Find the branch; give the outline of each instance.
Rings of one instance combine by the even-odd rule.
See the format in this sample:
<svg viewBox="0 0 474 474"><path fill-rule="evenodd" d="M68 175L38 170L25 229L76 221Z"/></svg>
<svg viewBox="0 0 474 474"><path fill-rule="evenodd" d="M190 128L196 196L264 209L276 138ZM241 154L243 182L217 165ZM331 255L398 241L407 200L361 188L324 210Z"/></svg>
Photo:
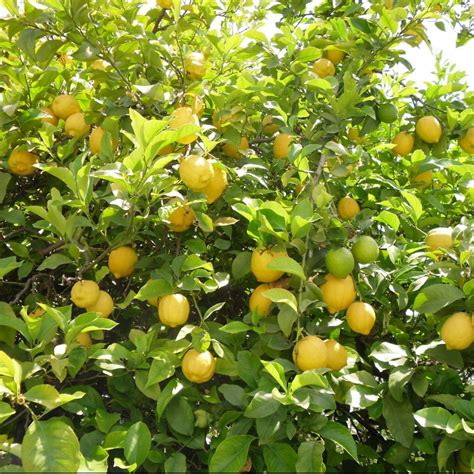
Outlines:
<svg viewBox="0 0 474 474"><path fill-rule="evenodd" d="M157 33L159 29L160 22L161 22L165 15L165 10L163 9L160 13L156 20L152 31L153 33Z"/></svg>
<svg viewBox="0 0 474 474"><path fill-rule="evenodd" d="M61 240L57 242L48 246L43 249L39 250L38 253L42 256L44 256L50 253L60 249L63 247L64 247L65 243L63 240Z"/></svg>
<svg viewBox="0 0 474 474"><path fill-rule="evenodd" d="M39 273L35 275L34 275L27 280L24 285L24 287L9 304L13 305L14 304L18 303L23 296L23 295L27 293L35 281L41 278L42 277L46 277L51 278L51 275L50 275L46 273Z"/></svg>

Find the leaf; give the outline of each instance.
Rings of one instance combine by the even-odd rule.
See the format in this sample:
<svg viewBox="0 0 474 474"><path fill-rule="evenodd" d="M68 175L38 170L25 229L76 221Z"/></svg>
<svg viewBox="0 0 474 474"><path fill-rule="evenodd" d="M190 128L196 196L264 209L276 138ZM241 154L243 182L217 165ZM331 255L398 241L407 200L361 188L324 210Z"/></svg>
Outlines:
<svg viewBox="0 0 474 474"><path fill-rule="evenodd" d="M304 280L306 280L306 275L305 277L304 271L301 265L295 260L289 257L276 257L271 260L267 265L267 269L277 270L281 271L285 273L295 275Z"/></svg>
<svg viewBox="0 0 474 474"><path fill-rule="evenodd" d="M326 380L321 374L316 371L320 369L312 369L314 370L309 370L295 376L290 386L290 392L293 393L299 389L305 386L313 385L324 388L328 386L328 384Z"/></svg>
<svg viewBox="0 0 474 474"><path fill-rule="evenodd" d="M164 464L165 473L173 474L176 473L186 473L186 456L179 452L175 452L168 458L167 458Z"/></svg>
<svg viewBox="0 0 474 474"><path fill-rule="evenodd" d="M261 362L265 369L283 389L285 392L287 391L286 380L283 366L278 363L274 361L270 362L262 360Z"/></svg>
<svg viewBox="0 0 474 474"><path fill-rule="evenodd" d="M272 443L263 447L263 452L266 468L266 472L273 473L279 473L283 472L290 473L295 472L295 467L297 460L297 455L293 448L289 445L284 443Z"/></svg>
<svg viewBox="0 0 474 474"><path fill-rule="evenodd" d="M329 421L319 432L322 437L332 441L338 445L342 448L358 463L359 463L357 452L357 448L354 440L349 430L344 426L336 422Z"/></svg>
<svg viewBox="0 0 474 474"><path fill-rule="evenodd" d="M414 415L415 419L419 425L425 428L434 428L446 430L446 426L447 427L452 414L447 410L441 407L429 407L417 411Z"/></svg>
<svg viewBox="0 0 474 474"><path fill-rule="evenodd" d="M248 435L237 435L225 438L218 446L209 463L209 473L239 472L240 470L245 464L247 460L249 447L255 437Z"/></svg>
<svg viewBox="0 0 474 474"><path fill-rule="evenodd" d="M168 406L166 413L166 418L169 426L176 432L186 436L192 436L194 429L194 415L191 407L186 398L174 398Z"/></svg>
<svg viewBox="0 0 474 474"><path fill-rule="evenodd" d="M446 284L434 284L422 289L415 298L413 309L421 313L435 313L454 302L464 298L464 293L459 288Z"/></svg>
<svg viewBox="0 0 474 474"><path fill-rule="evenodd" d="M231 334L235 334L243 332L247 332L253 329L253 327L244 323L240 321L233 321L219 328L220 331Z"/></svg>
<svg viewBox="0 0 474 474"><path fill-rule="evenodd" d="M21 450L21 456L24 472L77 472L80 464L80 449L79 442L72 428L60 418L52 418L46 421L35 421L30 424L23 439Z"/></svg>
<svg viewBox="0 0 474 474"><path fill-rule="evenodd" d="M8 257L0 259L0 279L3 279L4 276L22 265L22 262L17 262L16 257Z"/></svg>
<svg viewBox="0 0 474 474"><path fill-rule="evenodd" d="M440 472L444 471L448 460L452 453L459 450L463 448L465 444L465 440L460 440L448 437L444 437L441 441L438 446L437 459L438 464L438 468Z"/></svg>
<svg viewBox="0 0 474 474"><path fill-rule="evenodd" d="M125 441L124 454L128 463L135 464L139 467L146 459L149 453L151 446L151 434L147 425L140 421L132 425L128 430Z"/></svg>
<svg viewBox="0 0 474 474"><path fill-rule="evenodd" d="M279 409L280 405L278 401L273 398L271 393L267 393L263 391L258 391L250 402L245 411L244 416L251 418L260 418L268 416L274 413Z"/></svg>
<svg viewBox="0 0 474 474"><path fill-rule="evenodd" d="M12 176L8 173L0 173L0 203L2 203L5 197L7 189L7 187L10 181Z"/></svg>
<svg viewBox="0 0 474 474"><path fill-rule="evenodd" d="M15 411L8 403L1 401L0 402L0 424L2 423L15 413Z"/></svg>
<svg viewBox="0 0 474 474"><path fill-rule="evenodd" d="M396 232L397 232L400 226L400 221L398 217L398 216L391 212L383 210L378 216L374 217L374 220L384 223L388 225Z"/></svg>
<svg viewBox="0 0 474 474"><path fill-rule="evenodd" d="M240 252L235 258L232 263L232 275L236 280L240 280L250 273L250 265L252 253L250 252Z"/></svg>
<svg viewBox="0 0 474 474"><path fill-rule="evenodd" d="M297 301L295 296L289 291L284 289L278 288L274 288L264 291L262 295L269 299L273 302L286 304L297 313Z"/></svg>
<svg viewBox="0 0 474 474"><path fill-rule="evenodd" d="M220 310L225 304L225 302L221 302L223 303L218 303L214 305L206 311L203 317L203 320L205 320L209 318L212 314Z"/></svg>
<svg viewBox="0 0 474 474"><path fill-rule="evenodd" d="M170 377L175 373L175 368L166 352L161 352L153 357L153 360L150 366L146 387L147 388L166 379Z"/></svg>
<svg viewBox="0 0 474 474"><path fill-rule="evenodd" d="M413 210L412 217L414 222L416 223L421 216L423 211L423 207L420 200L413 194L406 191L402 191L402 195L409 204L412 210Z"/></svg>
<svg viewBox="0 0 474 474"><path fill-rule="evenodd" d="M46 269L55 269L62 265L74 263L70 258L64 255L59 253L54 253L56 254L51 255L44 259L40 266L36 269L39 271Z"/></svg>
<svg viewBox="0 0 474 474"><path fill-rule="evenodd" d="M158 398L156 408L157 415L158 419L161 417L164 411L174 396L181 392L184 387L182 383L177 378L173 378L166 386L162 391Z"/></svg>
<svg viewBox="0 0 474 474"><path fill-rule="evenodd" d="M50 411L73 400L81 399L86 393L79 391L72 394L60 394L54 386L46 384L41 384L33 387L24 394L26 400L45 406Z"/></svg>
<svg viewBox="0 0 474 474"><path fill-rule="evenodd" d="M296 468L296 473L306 473L310 472L319 473L325 472L325 466L323 460L323 455L325 448L322 443L315 441L307 441L301 443L298 449Z"/></svg>
<svg viewBox="0 0 474 474"><path fill-rule="evenodd" d="M396 441L408 448L410 447L413 441L414 429L414 422L412 408L409 400L397 401L391 395L386 394L383 400L383 415L386 421L388 429Z"/></svg>
<svg viewBox="0 0 474 474"><path fill-rule="evenodd" d="M135 298L141 301L145 301L153 298L160 297L172 294L173 290L172 286L164 279L154 279L149 281L142 286L135 296Z"/></svg>

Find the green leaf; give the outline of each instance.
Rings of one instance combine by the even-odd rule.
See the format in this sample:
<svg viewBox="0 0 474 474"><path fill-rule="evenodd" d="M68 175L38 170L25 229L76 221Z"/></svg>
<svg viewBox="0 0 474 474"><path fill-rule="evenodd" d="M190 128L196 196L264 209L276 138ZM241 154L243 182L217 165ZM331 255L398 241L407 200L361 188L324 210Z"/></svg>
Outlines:
<svg viewBox="0 0 474 474"><path fill-rule="evenodd" d="M265 369L283 389L285 392L287 391L286 380L283 366L275 361L270 362L262 360L262 363Z"/></svg>
<svg viewBox="0 0 474 474"><path fill-rule="evenodd" d="M253 328L253 327L244 323L240 321L233 321L219 328L220 331L231 334L235 334L243 332L247 332L255 328Z"/></svg>
<svg viewBox="0 0 474 474"><path fill-rule="evenodd" d="M305 277L304 271L302 267L298 262L293 259L289 257L276 257L270 261L267 265L267 269L277 270L281 271L285 273L295 275L304 280L306 280L306 275Z"/></svg>
<svg viewBox="0 0 474 474"><path fill-rule="evenodd" d="M147 388L168 378L172 376L175 372L175 368L167 354L168 353L162 352L153 357L153 360L150 366L146 387Z"/></svg>
<svg viewBox="0 0 474 474"><path fill-rule="evenodd" d="M8 257L0 259L0 279L3 279L4 276L22 265L22 262L17 262L16 257Z"/></svg>
<svg viewBox="0 0 474 474"><path fill-rule="evenodd" d="M128 463L137 465L137 467L141 466L148 456L151 446L151 434L147 425L140 421L132 425L128 430L125 441L124 454Z"/></svg>
<svg viewBox="0 0 474 474"><path fill-rule="evenodd" d="M378 216L374 217L374 220L384 223L388 225L396 232L397 232L400 226L400 221L397 215L396 215L391 212L383 210Z"/></svg>
<svg viewBox="0 0 474 474"><path fill-rule="evenodd" d="M409 204L413 212L412 213L412 218L415 223L416 223L421 216L423 212L423 207L420 200L413 194L406 191L402 191L402 195Z"/></svg>
<svg viewBox="0 0 474 474"><path fill-rule="evenodd" d="M328 386L327 380L317 371L321 369L312 369L314 370L309 370L295 376L290 386L290 392L293 393L303 387L307 386L312 385L324 388Z"/></svg>
<svg viewBox="0 0 474 474"><path fill-rule="evenodd" d="M23 439L21 450L21 456L24 472L77 472L80 464L80 449L79 442L72 428L60 418L52 418L46 421L35 421L30 424Z"/></svg>
<svg viewBox="0 0 474 474"><path fill-rule="evenodd" d="M218 446L215 452L210 459L209 466L209 473L239 472L240 470L245 464L247 460L249 447L255 437L248 435L237 435L225 438Z"/></svg>
<svg viewBox="0 0 474 474"><path fill-rule="evenodd" d="M308 472L321 473L326 471L323 459L323 455L325 448L322 443L315 441L306 441L301 443L298 449L296 468L296 473L310 473Z"/></svg>
<svg viewBox="0 0 474 474"><path fill-rule="evenodd" d="M179 452L174 452L171 456L167 458L164 464L165 473L173 474L178 473L185 473L187 468L186 463L186 456Z"/></svg>
<svg viewBox="0 0 474 474"><path fill-rule="evenodd" d="M274 413L279 409L280 405L278 401L273 398L271 393L267 393L263 391L260 391L255 394L253 398L250 402L245 411L244 416L251 418L262 418L270 415Z"/></svg>
<svg viewBox="0 0 474 474"><path fill-rule="evenodd" d="M53 385L41 384L33 387L24 394L26 400L45 406L50 411L68 402L82 398L86 393L78 391L73 394L60 394Z"/></svg>
<svg viewBox="0 0 474 474"><path fill-rule="evenodd" d="M400 401L395 400L391 395L386 394L383 400L383 415L386 421L388 429L396 441L408 448L410 447L413 441L414 429L414 422L411 404L407 399Z"/></svg>
<svg viewBox="0 0 474 474"><path fill-rule="evenodd" d="M178 378L173 378L166 386L162 391L158 398L156 408L157 415L158 419L161 417L164 411L172 399L183 390L184 387Z"/></svg>
<svg viewBox="0 0 474 474"><path fill-rule="evenodd" d="M8 173L1 173L0 171L0 203L2 203L5 197L7 189L7 187L11 179L11 175Z"/></svg>
<svg viewBox="0 0 474 474"><path fill-rule="evenodd" d="M459 288L446 284L435 284L424 288L419 292L415 299L413 307L415 310L421 313L435 313L454 302L464 298L464 293Z"/></svg>
<svg viewBox="0 0 474 474"><path fill-rule="evenodd" d="M439 429L446 430L447 426L452 414L447 410L441 407L429 407L417 411L414 415L415 419L419 425L425 428L434 428Z"/></svg>
<svg viewBox="0 0 474 474"><path fill-rule="evenodd" d="M272 443L263 447L263 452L266 468L266 472L273 473L279 473L283 472L290 473L295 472L295 467L297 460L297 455L293 448L289 445L284 443Z"/></svg>
<svg viewBox="0 0 474 474"><path fill-rule="evenodd" d="M336 422L329 421L319 432L322 437L332 441L338 445L343 449L358 463L359 463L357 452L357 448L354 440L349 430L344 426Z"/></svg>
<svg viewBox="0 0 474 474"><path fill-rule="evenodd" d="M438 468L440 472L444 471L447 463L452 453L457 451L463 448L465 444L465 440L460 440L448 437L444 437L441 441L438 446L437 456Z"/></svg>
<svg viewBox="0 0 474 474"><path fill-rule="evenodd" d="M15 410L8 403L1 401L0 402L0 424L2 423L15 413Z"/></svg>
<svg viewBox="0 0 474 474"><path fill-rule="evenodd" d="M55 269L62 265L74 263L70 258L64 255L59 253L54 254L49 256L45 258L41 264L37 269L39 271L46 269Z"/></svg>
<svg viewBox="0 0 474 474"><path fill-rule="evenodd" d="M263 296L269 299L273 302L278 303L282 303L288 305L293 311L298 312L297 307L297 301L295 296L289 291L284 289L278 288L273 288L264 292L263 291Z"/></svg>
<svg viewBox="0 0 474 474"><path fill-rule="evenodd" d="M193 434L195 421L192 409L186 398L174 398L168 406L166 413L166 418L169 425L176 432L186 436L190 436Z"/></svg>

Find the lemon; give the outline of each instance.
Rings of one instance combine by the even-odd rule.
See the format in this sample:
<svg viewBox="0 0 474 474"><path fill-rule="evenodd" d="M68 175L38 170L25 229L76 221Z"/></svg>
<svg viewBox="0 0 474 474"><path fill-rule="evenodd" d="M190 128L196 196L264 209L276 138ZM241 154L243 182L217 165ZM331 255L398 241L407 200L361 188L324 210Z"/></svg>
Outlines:
<svg viewBox="0 0 474 474"><path fill-rule="evenodd" d="M101 314L101 317L106 318L113 312L114 305L112 297L106 291L100 290L98 298L95 303L87 306L86 309L89 312L97 312Z"/></svg>
<svg viewBox="0 0 474 474"><path fill-rule="evenodd" d="M278 124L274 123L274 118L271 116L265 116L262 121L263 133L268 136L270 136L274 134L279 128Z"/></svg>
<svg viewBox="0 0 474 474"><path fill-rule="evenodd" d="M66 119L65 124L65 133L69 136L73 138L80 138L88 134L90 130L90 124L87 123L85 119L85 114L81 112L75 113L71 115Z"/></svg>
<svg viewBox="0 0 474 474"><path fill-rule="evenodd" d="M89 334L87 333L80 333L76 338L76 342L80 345L86 348L90 348L92 345L92 340Z"/></svg>
<svg viewBox="0 0 474 474"><path fill-rule="evenodd" d="M233 122L236 121L236 117L230 111L226 110L221 110L223 111L215 111L212 116L212 122L214 127L220 131L222 131L229 122Z"/></svg>
<svg viewBox="0 0 474 474"><path fill-rule="evenodd" d="M335 65L339 64L344 58L346 53L345 52L338 49L331 49L326 51L326 58L330 61Z"/></svg>
<svg viewBox="0 0 474 474"><path fill-rule="evenodd" d="M273 154L275 159L283 159L287 157L289 152L289 147L294 138L294 137L288 134L284 133L279 133L276 137L274 141L273 150Z"/></svg>
<svg viewBox="0 0 474 474"><path fill-rule="evenodd" d="M412 135L408 133L403 131L398 133L394 138L392 143L396 146L392 148L392 152L400 156L405 156L409 154L413 150L415 139Z"/></svg>
<svg viewBox="0 0 474 474"><path fill-rule="evenodd" d="M431 251L434 251L440 248L447 249L451 248L453 244L452 233L452 228L443 228L441 227L430 230L425 238L425 242Z"/></svg>
<svg viewBox="0 0 474 474"><path fill-rule="evenodd" d="M420 139L429 144L438 143L441 137L442 133L442 128L440 123L436 117L432 116L426 116L419 119L416 124L416 132Z"/></svg>
<svg viewBox="0 0 474 474"><path fill-rule="evenodd" d="M178 293L165 296L159 299L158 308L158 314L160 321L164 324L173 328L179 325L182 325L186 323L188 319L190 311L190 306L188 300L184 295Z"/></svg>
<svg viewBox="0 0 474 474"><path fill-rule="evenodd" d="M355 332L365 335L368 335L375 323L376 317L375 311L371 305L367 303L363 302L353 302L348 308L346 314L346 319L350 328Z"/></svg>
<svg viewBox="0 0 474 474"><path fill-rule="evenodd" d="M387 104L382 104L378 107L377 112L377 117L381 122L386 123L392 123L396 121L398 117L398 109L395 105L390 103L385 103Z"/></svg>
<svg viewBox="0 0 474 474"><path fill-rule="evenodd" d="M360 136L359 133L358 129L353 127L350 127L348 130L347 135L349 139L350 140L354 142L359 143L363 142L363 137Z"/></svg>
<svg viewBox="0 0 474 474"><path fill-rule="evenodd" d="M411 180L413 184L417 187L417 189L423 190L427 188L432 182L433 178L433 172L430 170L424 172L416 174Z"/></svg>
<svg viewBox="0 0 474 474"><path fill-rule="evenodd" d="M377 260L379 253L379 248L377 243L372 237L368 236L362 236L357 239L353 245L352 249L352 253L356 261L363 264L371 263Z"/></svg>
<svg viewBox="0 0 474 474"><path fill-rule="evenodd" d="M191 107L177 107L172 114L169 124L170 129L174 130L178 130L183 127L187 125L193 125L198 126L200 125L198 116L194 113ZM193 142L197 139L197 134L193 133L180 138L177 141L182 144L189 144Z"/></svg>
<svg viewBox="0 0 474 474"><path fill-rule="evenodd" d="M327 348L324 342L319 337L310 335L305 337L298 341L293 350L293 360L299 369L303 371L327 367Z"/></svg>
<svg viewBox="0 0 474 474"><path fill-rule="evenodd" d="M326 267L331 274L338 278L344 278L351 273L354 268L354 258L352 254L348 249L344 248L330 249L325 258Z"/></svg>
<svg viewBox="0 0 474 474"><path fill-rule="evenodd" d="M339 201L337 207L338 213L340 218L344 220L349 220L356 216L360 212L360 208L358 203L352 197L346 196Z"/></svg>
<svg viewBox="0 0 474 474"><path fill-rule="evenodd" d="M460 137L458 142L460 147L467 153L470 154L474 154L474 128L470 128Z"/></svg>
<svg viewBox="0 0 474 474"><path fill-rule="evenodd" d="M95 304L98 299L100 295L100 289L97 283L91 280L80 280L74 284L71 290L71 300L77 307L82 308Z"/></svg>
<svg viewBox="0 0 474 474"><path fill-rule="evenodd" d="M179 168L179 175L184 184L190 189L194 191L201 191L207 187L211 182L214 176L214 169L211 162L202 156L196 155L190 155L181 161Z"/></svg>
<svg viewBox="0 0 474 474"><path fill-rule="evenodd" d="M448 350L462 350L467 348L473 343L473 330L474 322L472 317L467 312L458 312L449 317L444 323L440 332L442 340L444 341Z"/></svg>
<svg viewBox="0 0 474 474"><path fill-rule="evenodd" d="M20 176L28 176L34 174L38 169L34 165L39 162L39 158L37 155L24 150L13 150L8 159L8 166L11 173Z"/></svg>
<svg viewBox="0 0 474 474"><path fill-rule="evenodd" d="M101 59L97 59L91 64L92 69L97 70L105 71L109 65L108 63Z"/></svg>
<svg viewBox="0 0 474 474"><path fill-rule="evenodd" d="M160 156L164 156L173 153L175 150L173 145L171 144L169 144L159 149L158 154Z"/></svg>
<svg viewBox="0 0 474 474"><path fill-rule="evenodd" d="M241 152L246 150L250 147L249 142L247 138L246 137L242 137L240 141L239 148L238 148L230 143L226 143L224 144L222 149L223 149L224 154L230 158L236 159L240 159L241 157Z"/></svg>
<svg viewBox="0 0 474 474"><path fill-rule="evenodd" d="M282 251L279 251L271 249L259 250L261 249L255 249L252 254L251 261L251 271L259 282L269 283L278 280L282 276L284 272L278 270L268 269L267 265L277 257L284 257L288 256L286 250Z"/></svg>
<svg viewBox="0 0 474 474"><path fill-rule="evenodd" d="M101 127L95 127L92 131L89 136L89 145L90 151L94 154L100 154L102 142L103 138L105 134L105 130ZM117 147L117 141L112 139L112 148L114 151Z"/></svg>
<svg viewBox="0 0 474 474"><path fill-rule="evenodd" d="M269 290L273 287L268 284L261 284L254 289L250 297L249 302L249 308L252 313L256 312L259 317L265 317L269 315L272 302L271 300L263 295L264 292Z"/></svg>
<svg viewBox="0 0 474 474"><path fill-rule="evenodd" d="M170 223L169 226L170 229L175 232L183 232L189 229L192 225L195 219L195 214L192 208L184 203L184 201L179 201L183 203L178 207L169 215L168 219ZM173 203L171 200L169 204ZM176 199L175 202L179 202Z"/></svg>
<svg viewBox="0 0 474 474"><path fill-rule="evenodd" d="M207 197L207 203L212 204L220 198L228 184L226 171L220 167L219 167L217 163L213 163L213 167L214 173L213 177L211 181L202 191Z"/></svg>
<svg viewBox="0 0 474 474"><path fill-rule="evenodd" d="M199 118L203 115L205 107L205 103L200 95L193 92L189 92L184 95L184 104L181 104L191 108L194 114L196 114Z"/></svg>
<svg viewBox="0 0 474 474"><path fill-rule="evenodd" d="M135 268L135 264L137 263L138 257L134 249L128 246L122 246L113 250L110 254L108 260L108 267L111 273L118 279L124 277L130 276L133 272Z"/></svg>
<svg viewBox="0 0 474 474"><path fill-rule="evenodd" d="M209 351L199 352L192 348L188 350L182 360L181 367L185 377L192 382L199 383L203 383L209 381L214 375L216 367L216 359Z"/></svg>
<svg viewBox="0 0 474 474"><path fill-rule="evenodd" d="M347 365L347 353L343 345L339 344L336 340L329 339L324 341L326 346L327 352L327 368L334 370L340 370Z"/></svg>
<svg viewBox="0 0 474 474"><path fill-rule="evenodd" d="M51 108L47 107L41 109L42 114L43 112L43 117L41 118L41 122L46 123L48 123L54 126L57 126L58 122L58 117L55 116Z"/></svg>
<svg viewBox="0 0 474 474"><path fill-rule="evenodd" d="M328 76L334 76L336 72L335 66L329 59L321 58L317 60L316 60L312 68L314 73L318 75L320 78L324 78Z"/></svg>
<svg viewBox="0 0 474 474"><path fill-rule="evenodd" d="M54 115L59 118L63 119L67 119L70 115L81 112L80 106L75 97L65 94L56 97L53 101L51 107Z"/></svg>
<svg viewBox="0 0 474 474"><path fill-rule="evenodd" d="M156 0L156 5L159 6L164 9L168 9L172 8L173 2L173 0Z"/></svg>
<svg viewBox="0 0 474 474"><path fill-rule="evenodd" d="M185 71L189 78L194 79L200 79L206 74L207 68L207 64L205 56L199 52L193 52L185 57L184 64Z"/></svg>
<svg viewBox="0 0 474 474"><path fill-rule="evenodd" d="M325 276L325 282L321 285L320 289L322 293L324 303L328 306L328 311L332 314L338 311L346 309L353 303L356 297L356 293L353 279L351 275L341 279L329 274Z"/></svg>

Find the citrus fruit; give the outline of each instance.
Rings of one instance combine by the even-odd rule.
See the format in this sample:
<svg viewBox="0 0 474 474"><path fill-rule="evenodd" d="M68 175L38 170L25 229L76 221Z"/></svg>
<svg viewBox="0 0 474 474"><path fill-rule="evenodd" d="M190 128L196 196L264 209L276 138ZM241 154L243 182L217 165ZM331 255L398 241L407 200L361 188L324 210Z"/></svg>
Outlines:
<svg viewBox="0 0 474 474"><path fill-rule="evenodd" d="M187 351L182 360L181 367L185 377L192 382L199 383L203 383L208 381L214 376L216 365L216 359L209 351L199 352L192 348Z"/></svg>
<svg viewBox="0 0 474 474"><path fill-rule="evenodd" d="M371 305L367 303L363 302L353 302L348 308L346 314L346 319L350 328L355 332L365 335L368 335L375 323L376 317L375 311Z"/></svg>
<svg viewBox="0 0 474 474"><path fill-rule="evenodd" d="M95 70L99 70L104 71L106 70L109 64L103 60L101 59L97 59L92 63L91 68Z"/></svg>
<svg viewBox="0 0 474 474"><path fill-rule="evenodd" d="M303 338L297 342L293 350L293 361L301 371L323 368L327 367L327 348L324 342L319 337L310 335Z"/></svg>
<svg viewBox="0 0 474 474"><path fill-rule="evenodd" d="M268 284L261 284L254 289L250 297L249 302L249 308L252 313L256 312L259 317L263 317L268 316L272 302L271 300L263 295L264 292L269 290L273 287Z"/></svg>
<svg viewBox="0 0 474 474"><path fill-rule="evenodd" d="M236 118L232 113L232 112L227 110L223 110L221 111L215 111L212 116L212 122L214 127L220 131L221 131L231 122L235 122Z"/></svg>
<svg viewBox="0 0 474 474"><path fill-rule="evenodd" d="M86 348L90 348L92 345L92 340L89 334L87 333L80 333L76 338L76 342L80 345Z"/></svg>
<svg viewBox="0 0 474 474"><path fill-rule="evenodd" d="M203 115L205 107L205 103L200 95L193 92L188 92L184 95L183 100L181 105L189 107L192 109L193 113L200 117Z"/></svg>
<svg viewBox="0 0 474 474"><path fill-rule="evenodd" d="M347 353L343 345L332 339L327 339L329 340L324 341L326 346L327 352L327 361L326 365L328 369L335 370L340 370L347 365Z"/></svg>
<svg viewBox="0 0 474 474"><path fill-rule="evenodd" d="M207 197L207 203L212 204L220 198L224 191L228 183L227 180L227 172L216 163L213 163L213 167L214 173L213 177L211 181L202 191Z"/></svg>
<svg viewBox="0 0 474 474"><path fill-rule="evenodd" d="M184 232L189 229L192 225L196 217L194 212L192 208L184 203L184 201L180 201L183 203L178 207L169 215L168 219L170 223L169 226L170 229L175 232ZM169 204L173 204L171 200ZM178 203L178 200L174 201Z"/></svg>
<svg viewBox="0 0 474 474"><path fill-rule="evenodd" d="M271 249L259 250L261 249L255 249L252 254L251 261L251 271L259 282L269 283L278 280L283 275L283 271L271 269L267 268L267 265L275 258L288 256L286 250L282 251Z"/></svg>
<svg viewBox="0 0 474 474"><path fill-rule="evenodd" d="M162 7L160 8L169 9L171 8L173 4L173 0L156 0L156 5Z"/></svg>
<svg viewBox="0 0 474 474"><path fill-rule="evenodd" d="M112 313L114 306L113 300L111 296L106 291L100 290L98 299L92 305L88 305L85 309L89 312L97 312L101 314L101 317L106 318Z"/></svg>
<svg viewBox="0 0 474 474"><path fill-rule="evenodd" d="M324 78L328 76L334 76L336 72L335 66L329 59L323 58L319 58L321 59L316 60L312 68L313 72L319 76L320 78Z"/></svg>
<svg viewBox="0 0 474 474"><path fill-rule="evenodd" d="M190 306L188 300L184 295L178 293L165 296L159 299L158 308L158 314L160 321L164 324L173 328L179 325L185 324L188 319L190 311Z"/></svg>
<svg viewBox="0 0 474 474"><path fill-rule="evenodd" d="M193 113L192 107L177 107L172 114L169 124L170 129L174 130L178 130L183 127L187 125L194 125L199 127L199 119L197 115ZM180 138L177 141L182 144L189 144L193 142L197 139L197 134L193 133Z"/></svg>
<svg viewBox="0 0 474 474"><path fill-rule="evenodd" d="M54 126L57 126L58 122L58 117L55 116L51 108L47 107L40 110L43 113L43 117L41 118L41 122L46 123L48 123Z"/></svg>
<svg viewBox="0 0 474 474"><path fill-rule="evenodd" d="M440 123L436 117L432 116L426 116L421 118L417 121L415 130L420 139L429 144L438 143L441 137L442 133L442 128Z"/></svg>
<svg viewBox="0 0 474 474"><path fill-rule="evenodd" d="M203 77L206 73L207 69L207 65L205 56L199 52L193 52L185 57L184 64L185 71L189 78L193 79L199 79Z"/></svg>
<svg viewBox="0 0 474 474"><path fill-rule="evenodd" d="M69 136L73 138L79 138L84 136L89 133L90 128L90 124L87 123L85 119L85 114L81 112L75 113L71 115L66 119L65 124L65 133Z"/></svg>
<svg viewBox="0 0 474 474"><path fill-rule="evenodd" d="M415 139L412 135L408 133L403 131L398 133L394 138L392 143L396 146L392 148L392 152L400 156L405 156L409 154L413 150Z"/></svg>
<svg viewBox="0 0 474 474"><path fill-rule="evenodd" d="M150 298L146 301L151 305L157 307L158 307L159 301L159 297L152 297L154 298ZM149 283L152 280L148 280Z"/></svg>
<svg viewBox="0 0 474 474"><path fill-rule="evenodd" d="M108 260L108 267L110 271L117 279L131 275L135 269L135 265L138 261L138 257L134 249L128 246L122 246L113 250L110 254Z"/></svg>
<svg viewBox="0 0 474 474"><path fill-rule="evenodd" d="M350 127L348 130L347 135L350 140L354 142L359 143L363 142L363 137L360 136L359 133L358 129L353 127Z"/></svg>
<svg viewBox="0 0 474 474"><path fill-rule="evenodd" d="M54 115L59 118L63 119L67 119L70 115L81 112L80 106L76 99L70 95L64 94L56 97L53 101L51 107Z"/></svg>
<svg viewBox="0 0 474 474"><path fill-rule="evenodd" d="M89 145L90 151L94 154L100 154L102 142L105 132L105 130L101 127L95 127L92 131L89 136ZM117 147L117 141L112 139L112 148L114 151Z"/></svg>
<svg viewBox="0 0 474 474"><path fill-rule="evenodd" d="M240 141L239 148L230 143L225 143L223 146L223 150L224 154L230 158L236 159L240 159L242 157L241 156L240 152L248 149L250 145L248 140L246 137L242 137Z"/></svg>
<svg viewBox="0 0 474 474"><path fill-rule="evenodd" d="M190 189L194 191L200 191L206 188L211 182L214 176L214 169L211 162L202 156L196 155L190 155L181 161L179 168L179 175L184 184Z"/></svg>
<svg viewBox="0 0 474 474"><path fill-rule="evenodd" d="M159 149L158 154L160 156L164 156L173 153L175 150L173 145L171 144L169 144Z"/></svg>
<svg viewBox="0 0 474 474"><path fill-rule="evenodd" d="M81 308L85 308L96 303L100 295L100 289L97 283L91 280L80 280L74 284L71 290L71 300L77 307Z"/></svg>
<svg viewBox="0 0 474 474"><path fill-rule="evenodd" d="M273 150L273 154L275 159L283 159L287 157L289 152L289 147L294 138L294 137L288 134L284 133L279 133L276 137L274 141Z"/></svg>
<svg viewBox="0 0 474 474"><path fill-rule="evenodd" d="M336 65L341 62L344 58L346 53L345 52L338 49L331 49L326 51L326 58L330 61L335 65Z"/></svg>
<svg viewBox="0 0 474 474"><path fill-rule="evenodd" d="M278 124L274 123L273 120L274 120L272 116L265 116L262 121L263 133L265 135L270 136L274 134L279 128Z"/></svg>
<svg viewBox="0 0 474 474"><path fill-rule="evenodd" d="M430 170L423 172L416 175L412 178L412 182L417 188L421 190L425 189L432 183L433 177L433 172Z"/></svg>
<svg viewBox="0 0 474 474"><path fill-rule="evenodd" d="M458 312L449 317L444 323L440 332L442 340L445 342L448 350L462 350L467 348L473 343L473 328L474 322L471 316L465 312Z"/></svg>
<svg viewBox="0 0 474 474"><path fill-rule="evenodd" d="M351 273L354 268L354 258L350 250L340 247L342 248L333 249L329 250L325 258L326 267L331 274L338 278L344 278Z"/></svg>
<svg viewBox="0 0 474 474"><path fill-rule="evenodd" d="M325 276L325 282L320 287L323 297L323 302L328 306L328 311L332 314L338 311L346 309L353 303L356 297L356 293L353 279L351 275L341 279L329 274Z"/></svg>
<svg viewBox="0 0 474 474"><path fill-rule="evenodd" d="M33 174L39 169L33 166L39 162L39 158L37 155L24 150L13 150L8 159L8 166L11 173L20 176L28 176Z"/></svg>
<svg viewBox="0 0 474 474"><path fill-rule="evenodd" d="M386 123L392 123L396 121L398 117L398 108L393 104L389 103L385 103L380 105L377 110L377 117L381 122Z"/></svg>
<svg viewBox="0 0 474 474"><path fill-rule="evenodd" d="M377 243L372 237L368 236L360 236L355 242L352 247L352 253L356 261L363 264L371 263L377 260L379 253L379 248Z"/></svg>
<svg viewBox="0 0 474 474"><path fill-rule="evenodd" d="M440 248L448 249L452 247L453 243L452 234L452 228L443 228L441 227L430 230L425 238L425 242L428 247L432 251L436 250Z"/></svg>
<svg viewBox="0 0 474 474"><path fill-rule="evenodd" d="M337 207L338 213L340 218L344 220L348 220L352 218L359 213L360 209L359 204L352 197L346 196L339 201Z"/></svg>
<svg viewBox="0 0 474 474"><path fill-rule="evenodd" d="M474 128L470 128L460 137L458 142L460 147L467 153L470 154L474 154Z"/></svg>

